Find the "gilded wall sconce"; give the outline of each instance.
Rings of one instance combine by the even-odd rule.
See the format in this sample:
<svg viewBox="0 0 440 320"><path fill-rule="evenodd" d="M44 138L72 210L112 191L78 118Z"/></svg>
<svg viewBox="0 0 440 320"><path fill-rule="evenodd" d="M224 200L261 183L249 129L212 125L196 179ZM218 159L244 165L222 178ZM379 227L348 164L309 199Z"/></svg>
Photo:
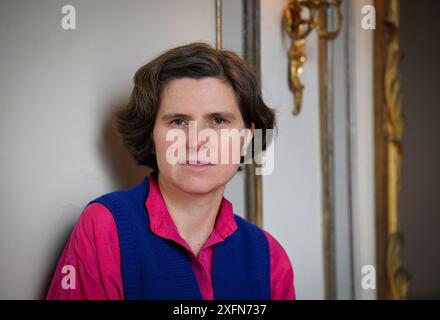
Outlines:
<svg viewBox="0 0 440 320"><path fill-rule="evenodd" d="M320 39L331 40L336 38L341 28L342 23L341 0L291 0L284 11L282 23L284 30L292 40L291 47L288 53L289 63L289 73L290 87L294 94L294 105L293 114L298 115L301 109L302 97L304 86L301 82L301 77L303 70L303 66L306 60L305 47L305 40L312 30L316 30ZM336 25L334 31L328 30L327 21L327 14L332 8L336 10ZM308 15L304 18L303 12Z"/></svg>

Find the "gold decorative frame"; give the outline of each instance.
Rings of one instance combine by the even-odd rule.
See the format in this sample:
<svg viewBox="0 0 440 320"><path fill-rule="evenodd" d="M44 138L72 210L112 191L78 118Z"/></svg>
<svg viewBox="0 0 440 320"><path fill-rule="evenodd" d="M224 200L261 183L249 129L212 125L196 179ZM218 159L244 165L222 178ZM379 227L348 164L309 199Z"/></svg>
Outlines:
<svg viewBox="0 0 440 320"><path fill-rule="evenodd" d="M375 129L376 215L376 240L378 284L378 299L406 299L410 276L401 264L400 253L403 241L402 235L399 231L399 222L398 199L399 195L402 155L403 120L401 106L400 81L400 74L399 69L401 57L399 38L399 0L375 0L377 27L374 40L374 109Z"/></svg>

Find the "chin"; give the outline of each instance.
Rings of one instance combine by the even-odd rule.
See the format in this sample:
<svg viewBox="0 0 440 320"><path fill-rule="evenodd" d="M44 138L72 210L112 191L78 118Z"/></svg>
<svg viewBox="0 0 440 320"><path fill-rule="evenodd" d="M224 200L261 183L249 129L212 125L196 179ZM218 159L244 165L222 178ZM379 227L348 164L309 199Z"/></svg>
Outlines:
<svg viewBox="0 0 440 320"><path fill-rule="evenodd" d="M228 181L233 178L237 168L221 166L217 166L210 169L198 171L182 167L172 167L171 170L163 171L168 178L168 180L180 189L185 192L193 194L206 194L216 190L225 186Z"/></svg>
<svg viewBox="0 0 440 320"><path fill-rule="evenodd" d="M187 193L192 194L198 194L202 195L203 194L207 194L214 190L215 188L210 187L212 186L198 184L188 183L190 184L186 184L180 188L183 190Z"/></svg>
<svg viewBox="0 0 440 320"><path fill-rule="evenodd" d="M208 176L192 175L190 174L185 176L183 179L179 181L179 187L183 190L188 193L199 194L205 194L210 192L222 186L224 183L220 181L215 181L219 179L217 178Z"/></svg>

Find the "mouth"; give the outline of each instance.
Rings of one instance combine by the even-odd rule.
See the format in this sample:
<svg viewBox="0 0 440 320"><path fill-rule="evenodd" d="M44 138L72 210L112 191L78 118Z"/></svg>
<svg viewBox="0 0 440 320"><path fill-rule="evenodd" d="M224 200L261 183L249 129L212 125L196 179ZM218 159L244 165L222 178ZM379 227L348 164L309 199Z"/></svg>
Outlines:
<svg viewBox="0 0 440 320"><path fill-rule="evenodd" d="M198 161L194 163L190 163L189 161L184 162L186 163L180 164L187 168L197 170L202 170L207 169L214 166L214 164L206 162L200 162Z"/></svg>

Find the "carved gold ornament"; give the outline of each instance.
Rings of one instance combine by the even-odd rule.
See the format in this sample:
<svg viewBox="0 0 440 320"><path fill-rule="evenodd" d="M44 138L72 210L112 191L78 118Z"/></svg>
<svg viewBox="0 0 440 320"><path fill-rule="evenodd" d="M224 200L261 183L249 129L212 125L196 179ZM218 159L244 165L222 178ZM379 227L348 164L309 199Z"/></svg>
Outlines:
<svg viewBox="0 0 440 320"><path fill-rule="evenodd" d="M292 40L291 47L288 53L289 63L289 71L290 87L294 94L294 105L293 114L298 115L301 109L302 97L304 86L301 82L301 77L303 70L303 66L306 60L305 47L305 38L309 35L312 30L316 30L320 39L331 40L336 38L341 28L343 20L341 9L341 0L291 0L284 11L282 23L284 30ZM336 29L333 31L328 30L327 21L327 14L332 7L336 9ZM304 13L308 14L304 18Z"/></svg>

